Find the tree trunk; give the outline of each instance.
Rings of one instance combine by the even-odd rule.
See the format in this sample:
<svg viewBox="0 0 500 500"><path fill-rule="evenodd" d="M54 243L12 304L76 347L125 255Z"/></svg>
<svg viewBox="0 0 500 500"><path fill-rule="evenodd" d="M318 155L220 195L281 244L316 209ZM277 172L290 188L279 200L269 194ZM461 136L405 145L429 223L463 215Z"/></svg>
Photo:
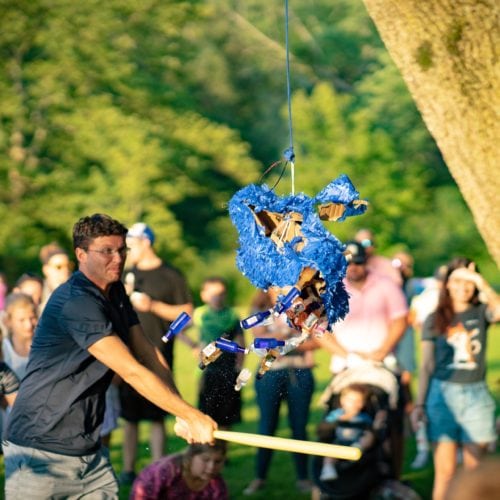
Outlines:
<svg viewBox="0 0 500 500"><path fill-rule="evenodd" d="M435 139L447 165L472 213L476 224L493 258L500 266L500 210L498 204L498 196L500 185L499 152L500 140L500 68L499 64L500 40L500 2L496 0L364 0L368 12L375 23L391 56L400 70L430 132Z"/></svg>

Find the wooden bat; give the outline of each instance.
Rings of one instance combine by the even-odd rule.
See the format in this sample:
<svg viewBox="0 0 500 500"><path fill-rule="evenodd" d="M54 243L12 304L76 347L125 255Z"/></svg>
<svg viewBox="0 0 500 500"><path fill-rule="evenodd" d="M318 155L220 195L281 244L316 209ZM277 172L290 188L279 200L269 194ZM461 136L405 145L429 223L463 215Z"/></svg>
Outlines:
<svg viewBox="0 0 500 500"><path fill-rule="evenodd" d="M266 448L277 450L321 456L357 461L361 456L361 452L358 448L317 442L291 439L272 436L230 431L215 430L213 434L214 438L222 440L250 446Z"/></svg>

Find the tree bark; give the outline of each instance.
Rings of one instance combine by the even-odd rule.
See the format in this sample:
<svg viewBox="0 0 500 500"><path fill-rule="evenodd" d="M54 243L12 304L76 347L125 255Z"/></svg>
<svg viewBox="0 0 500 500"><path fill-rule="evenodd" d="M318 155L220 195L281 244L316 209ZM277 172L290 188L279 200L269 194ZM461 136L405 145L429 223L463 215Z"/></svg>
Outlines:
<svg viewBox="0 0 500 500"><path fill-rule="evenodd" d="M401 72L428 129L435 139L447 165L472 213L476 224L494 260L500 267L500 210L498 204L498 194L500 190L499 150L500 142L500 73L499 62L500 40L500 2L496 0L364 0L368 13L373 20L391 56Z"/></svg>

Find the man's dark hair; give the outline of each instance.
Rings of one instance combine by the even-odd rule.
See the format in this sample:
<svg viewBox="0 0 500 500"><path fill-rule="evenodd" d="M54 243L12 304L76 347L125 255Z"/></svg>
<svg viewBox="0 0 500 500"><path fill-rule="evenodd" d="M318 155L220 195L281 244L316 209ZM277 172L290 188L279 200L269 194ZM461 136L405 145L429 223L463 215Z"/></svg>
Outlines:
<svg viewBox="0 0 500 500"><path fill-rule="evenodd" d="M83 218L76 222L73 228L73 249L80 248L87 250L90 243L96 238L104 236L121 236L125 237L128 231L126 227L118 221L105 214L101 214L97 213Z"/></svg>

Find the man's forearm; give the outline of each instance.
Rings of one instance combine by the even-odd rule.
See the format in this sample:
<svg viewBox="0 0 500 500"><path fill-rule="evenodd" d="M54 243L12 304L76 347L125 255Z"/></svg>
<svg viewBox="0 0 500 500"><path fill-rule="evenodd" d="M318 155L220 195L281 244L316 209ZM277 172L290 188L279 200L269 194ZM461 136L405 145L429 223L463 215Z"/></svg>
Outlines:
<svg viewBox="0 0 500 500"><path fill-rule="evenodd" d="M151 303L149 312L167 321L174 321L182 312L186 312L189 316L193 316L193 305L189 303L177 305L168 304L157 300L151 300Z"/></svg>
<svg viewBox="0 0 500 500"><path fill-rule="evenodd" d="M417 397L415 403L416 406L424 406L426 402L429 385L430 380L435 368L435 347L433 341L422 341L422 358L418 381L419 379Z"/></svg>
<svg viewBox="0 0 500 500"><path fill-rule="evenodd" d="M392 352L404 334L407 327L407 322L406 317L400 317L402 318L397 318L391 321L388 330L388 334L386 339L382 345L380 349L383 358Z"/></svg>
<svg viewBox="0 0 500 500"><path fill-rule="evenodd" d="M177 394L180 394L176 386L173 376L172 372L166 361L161 353L158 348L154 347L155 353L152 360L147 367L154 373L160 377L167 385L171 390Z"/></svg>
<svg viewBox="0 0 500 500"><path fill-rule="evenodd" d="M146 368L150 370L165 382L170 389L177 394L180 394L176 386L169 366L158 348L154 346L148 338L144 334L141 327L137 325L130 330L132 351Z"/></svg>
<svg viewBox="0 0 500 500"><path fill-rule="evenodd" d="M144 397L157 406L174 415L186 420L190 419L194 408L182 399L179 394L172 379L170 370L164 372L163 376L158 375L144 366L129 374L123 379Z"/></svg>
<svg viewBox="0 0 500 500"><path fill-rule="evenodd" d="M340 344L335 337L335 333L331 334L328 333L320 337L316 337L312 339L321 347L325 349L332 354L340 356L345 357L349 354L347 350L343 347Z"/></svg>

